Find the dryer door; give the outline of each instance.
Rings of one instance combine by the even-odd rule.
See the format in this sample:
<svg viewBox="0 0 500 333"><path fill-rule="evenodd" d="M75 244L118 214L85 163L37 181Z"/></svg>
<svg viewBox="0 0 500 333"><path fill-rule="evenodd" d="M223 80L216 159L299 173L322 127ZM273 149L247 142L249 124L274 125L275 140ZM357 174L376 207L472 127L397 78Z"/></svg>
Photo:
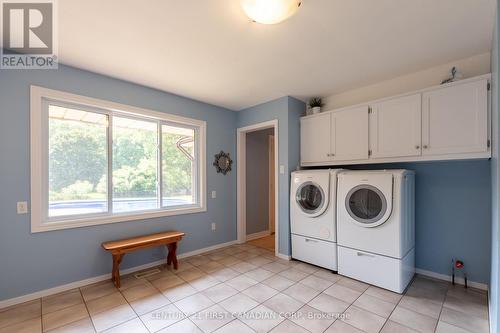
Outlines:
<svg viewBox="0 0 500 333"><path fill-rule="evenodd" d="M345 201L345 209L357 225L364 227L375 227L384 223L390 216L392 208L391 201L387 202L392 198L386 198L384 194L375 186L368 184L361 184L354 187L347 193Z"/></svg>
<svg viewBox="0 0 500 333"><path fill-rule="evenodd" d="M300 185L297 189L295 199L297 205L304 214L310 217L316 217L322 214L325 210L328 204L327 195L321 186L316 183L312 181L306 181Z"/></svg>

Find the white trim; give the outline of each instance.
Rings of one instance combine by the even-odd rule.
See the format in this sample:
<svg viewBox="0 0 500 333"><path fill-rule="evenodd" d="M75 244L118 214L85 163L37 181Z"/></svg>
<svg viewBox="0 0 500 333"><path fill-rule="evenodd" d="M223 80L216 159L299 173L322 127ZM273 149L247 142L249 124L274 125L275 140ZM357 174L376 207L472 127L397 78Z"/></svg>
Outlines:
<svg viewBox="0 0 500 333"><path fill-rule="evenodd" d="M227 247L238 243L237 242L236 239L232 241L218 244L192 251L181 254L177 256L180 260L181 259L197 255L208 252Z"/></svg>
<svg viewBox="0 0 500 333"><path fill-rule="evenodd" d="M32 208L32 225L31 232L34 233L56 230L67 229L91 226L121 222L125 222L170 216L190 214L204 212L206 212L206 207L198 207L194 208L173 209L163 210L147 211L136 213L131 213L117 214L95 217L87 217L76 220L65 220L62 222L58 222L34 223L33 218L34 212Z"/></svg>
<svg viewBox="0 0 500 333"><path fill-rule="evenodd" d="M262 238L268 236L271 234L269 230L265 230L263 231L251 234L246 235L246 239L247 241Z"/></svg>
<svg viewBox="0 0 500 333"><path fill-rule="evenodd" d="M136 107L45 88L32 85L30 99L30 122L31 196L31 233L63 229L146 219L203 212L207 211L206 197L206 122L204 121ZM118 112L125 115L136 115L156 121L171 122L196 128L196 132L199 137L198 160L199 179L197 183L196 193L198 201L196 205L169 209L162 208L155 210L117 214L78 217L66 219L59 221L45 221L43 209L47 191L44 180L48 171L44 170L47 158L45 152L47 148L44 144L44 132L43 99L53 100L81 105L85 107L92 107L111 112Z"/></svg>
<svg viewBox="0 0 500 333"><path fill-rule="evenodd" d="M35 94L35 97L48 97L49 99L62 100L66 102L78 104L83 104L87 106L114 111L117 111L131 115L138 114L155 119L162 119L191 126L195 125L198 126L206 126L206 121L185 117L133 106L109 101L70 93L62 91L50 89L34 85L31 85L31 95Z"/></svg>
<svg viewBox="0 0 500 333"><path fill-rule="evenodd" d="M42 290L29 294L1 301L0 302L0 309L19 304L40 298L56 294L73 289L83 287L95 283L111 279L111 274L109 273L73 282L55 287ZM230 246L237 243L236 240L224 243L218 244L204 248L188 252L178 255L179 259L185 258L222 248ZM156 261L141 265L121 270L120 269L120 274L125 275L164 264L166 259Z"/></svg>
<svg viewBox="0 0 500 333"><path fill-rule="evenodd" d="M293 258L289 255L286 255L279 253L275 255L277 256L277 257L281 259L290 261Z"/></svg>
<svg viewBox="0 0 500 333"><path fill-rule="evenodd" d="M384 158L376 158L360 160L331 161L319 162L301 162L301 167L329 166L349 165L366 164L398 163L415 162L443 161L454 160L465 160L486 159L491 158L491 145L486 152L476 153L472 153L450 154L446 155L424 156L406 157Z"/></svg>
<svg viewBox="0 0 500 333"><path fill-rule="evenodd" d="M453 281L451 275L447 275L434 272L417 268L416 269L416 273L425 276L445 281L449 282ZM468 280L468 286L471 287L478 289L487 291L488 289L488 285L483 283L476 282ZM463 285L464 285L464 279L461 277L457 277L456 275L455 280L456 284Z"/></svg>
<svg viewBox="0 0 500 333"><path fill-rule="evenodd" d="M246 135L247 133L270 128L274 128L275 144L275 200L275 255L279 257L279 185L279 142L278 119L268 121L255 124L237 129L237 238L239 243L244 243L247 237L246 232Z"/></svg>
<svg viewBox="0 0 500 333"><path fill-rule="evenodd" d="M275 138L274 134L268 136L268 146L269 152L268 157L269 155L269 160L274 160L274 142ZM268 229L270 233L275 232L275 228L276 222L273 217L273 213L270 208L268 214L269 224ZM273 179L274 182L273 187L273 192L274 194L277 190L277 179ZM270 194L268 200L270 206L271 206L273 202L273 197L272 199ZM270 179L272 175L272 172L268 172ZM274 205L274 211L279 208ZM272 153L271 150L271 146L272 148Z"/></svg>

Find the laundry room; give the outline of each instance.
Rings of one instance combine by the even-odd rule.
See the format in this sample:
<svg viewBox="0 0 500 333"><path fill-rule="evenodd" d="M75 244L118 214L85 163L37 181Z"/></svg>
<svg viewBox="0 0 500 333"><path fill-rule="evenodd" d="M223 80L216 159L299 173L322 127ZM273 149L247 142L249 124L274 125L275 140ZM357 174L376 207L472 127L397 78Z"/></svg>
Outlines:
<svg viewBox="0 0 500 333"><path fill-rule="evenodd" d="M120 333L500 333L500 0L34 0L0 0L0 303L0 333Z"/></svg>

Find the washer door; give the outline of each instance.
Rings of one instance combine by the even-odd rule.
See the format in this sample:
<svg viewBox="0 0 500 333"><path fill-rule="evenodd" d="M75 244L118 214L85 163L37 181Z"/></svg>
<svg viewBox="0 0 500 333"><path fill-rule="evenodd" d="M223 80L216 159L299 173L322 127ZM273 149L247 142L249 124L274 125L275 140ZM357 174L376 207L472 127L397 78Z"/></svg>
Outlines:
<svg viewBox="0 0 500 333"><path fill-rule="evenodd" d="M346 194L345 207L348 213L357 225L364 227L375 227L384 223L390 217L392 205L388 205L387 199L381 191L373 185L363 184L354 187Z"/></svg>
<svg viewBox="0 0 500 333"><path fill-rule="evenodd" d="M320 215L325 211L327 204L327 200L326 195L329 193L325 193L321 187L316 183L311 181L307 181L302 184L297 188L295 200L298 206L304 214L310 217L316 217Z"/></svg>

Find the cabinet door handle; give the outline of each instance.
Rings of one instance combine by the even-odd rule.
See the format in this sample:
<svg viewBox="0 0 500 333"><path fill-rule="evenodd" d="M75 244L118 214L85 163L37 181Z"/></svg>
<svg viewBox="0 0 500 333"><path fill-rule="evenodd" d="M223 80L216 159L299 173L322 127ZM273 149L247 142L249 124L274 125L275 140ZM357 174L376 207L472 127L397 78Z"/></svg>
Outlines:
<svg viewBox="0 0 500 333"><path fill-rule="evenodd" d="M364 256L371 257L375 257L375 256L370 254L359 252L357 252L357 256Z"/></svg>
<svg viewBox="0 0 500 333"><path fill-rule="evenodd" d="M415 148L417 149L420 149L420 146L418 145L417 144Z"/></svg>
<svg viewBox="0 0 500 333"><path fill-rule="evenodd" d="M426 149L428 148L428 145L423 145L423 148Z"/></svg>
<svg viewBox="0 0 500 333"><path fill-rule="evenodd" d="M317 240L310 239L306 238L305 241L308 242L317 243Z"/></svg>

